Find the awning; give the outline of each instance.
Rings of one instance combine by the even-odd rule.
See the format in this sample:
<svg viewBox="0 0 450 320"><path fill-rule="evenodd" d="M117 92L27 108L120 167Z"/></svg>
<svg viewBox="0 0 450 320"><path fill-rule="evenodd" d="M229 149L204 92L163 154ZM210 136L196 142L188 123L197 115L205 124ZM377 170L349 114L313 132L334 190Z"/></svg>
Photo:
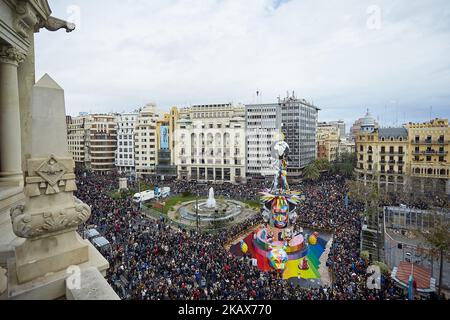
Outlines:
<svg viewBox="0 0 450 320"><path fill-rule="evenodd" d="M409 278L411 271L413 275L413 279L416 283L418 292L427 293L435 292L436 288L436 280L431 277L431 270L419 265L406 262L402 261L397 267L394 267L391 276L395 281L403 287L408 288Z"/></svg>
<svg viewBox="0 0 450 320"><path fill-rule="evenodd" d="M109 242L106 238L102 237L97 237L92 240L95 245L99 247L101 247L105 246L109 244Z"/></svg>
<svg viewBox="0 0 450 320"><path fill-rule="evenodd" d="M85 234L87 238L91 238L96 237L100 235L98 231L95 229L90 229L86 231Z"/></svg>

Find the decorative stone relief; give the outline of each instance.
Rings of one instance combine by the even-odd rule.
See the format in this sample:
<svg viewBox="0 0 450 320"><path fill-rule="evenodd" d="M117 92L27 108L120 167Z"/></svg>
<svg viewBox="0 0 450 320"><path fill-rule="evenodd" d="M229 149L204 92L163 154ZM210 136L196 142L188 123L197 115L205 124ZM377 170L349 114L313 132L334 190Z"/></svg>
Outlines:
<svg viewBox="0 0 450 320"><path fill-rule="evenodd" d="M21 205L11 209L11 219L13 226L13 231L17 236L25 238L34 238L59 232L64 230L75 229L79 225L87 221L91 212L90 207L72 195L72 192L76 190L75 175L73 172L74 162L72 158L59 158L52 154L47 158L34 158L27 160L27 172L25 180L25 195L31 199L37 199L42 196L49 197L60 195L64 197L63 193L70 193L69 197L73 199L73 205L61 203L61 206L47 206L45 210L34 209L30 208L26 211L24 206Z"/></svg>
<svg viewBox="0 0 450 320"><path fill-rule="evenodd" d="M59 209L57 208L52 208L48 211L32 213L25 211L25 206L21 205L11 209L11 218L13 226L13 230L16 235L23 238L36 238L44 235L48 237L52 234L71 229L76 229L81 224L87 221L91 214L91 210L89 206L85 204L75 197L74 196L75 207Z"/></svg>
<svg viewBox="0 0 450 320"><path fill-rule="evenodd" d="M24 38L28 38L31 31L34 31L35 27L38 23L40 19L38 17L34 10L31 6L27 1L19 0L21 1L17 1L16 8L17 16L14 22L14 27L17 33Z"/></svg>
<svg viewBox="0 0 450 320"><path fill-rule="evenodd" d="M15 48L8 45L0 45L0 63L8 63L16 65L18 65L24 61L25 59L25 55Z"/></svg>

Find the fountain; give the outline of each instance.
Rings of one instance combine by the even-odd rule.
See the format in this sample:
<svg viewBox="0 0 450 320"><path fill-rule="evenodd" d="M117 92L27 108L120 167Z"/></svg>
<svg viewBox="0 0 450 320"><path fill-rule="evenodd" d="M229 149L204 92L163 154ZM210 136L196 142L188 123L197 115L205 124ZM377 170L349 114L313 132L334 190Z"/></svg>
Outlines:
<svg viewBox="0 0 450 320"><path fill-rule="evenodd" d="M212 209L216 208L216 201L214 197L214 189L211 187L209 190L209 197L206 203L206 205L205 207L209 209Z"/></svg>
<svg viewBox="0 0 450 320"><path fill-rule="evenodd" d="M181 221L190 222L210 223L220 221L229 221L240 215L245 208L245 204L235 200L225 200L216 201L213 188L211 187L208 193L208 199L201 201L190 201L182 204L178 210L180 215Z"/></svg>

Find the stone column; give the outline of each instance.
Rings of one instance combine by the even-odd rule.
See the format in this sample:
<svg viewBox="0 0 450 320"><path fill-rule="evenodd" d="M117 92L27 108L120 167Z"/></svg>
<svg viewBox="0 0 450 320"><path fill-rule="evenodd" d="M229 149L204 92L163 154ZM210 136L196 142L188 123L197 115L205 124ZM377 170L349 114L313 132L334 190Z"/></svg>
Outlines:
<svg viewBox="0 0 450 320"><path fill-rule="evenodd" d="M16 49L10 46L1 45L0 48L0 144L0 183L5 183L9 185L23 186L23 177L21 165L21 132L20 121L19 98L18 73L17 74L18 65L25 59L25 55L21 53Z"/></svg>

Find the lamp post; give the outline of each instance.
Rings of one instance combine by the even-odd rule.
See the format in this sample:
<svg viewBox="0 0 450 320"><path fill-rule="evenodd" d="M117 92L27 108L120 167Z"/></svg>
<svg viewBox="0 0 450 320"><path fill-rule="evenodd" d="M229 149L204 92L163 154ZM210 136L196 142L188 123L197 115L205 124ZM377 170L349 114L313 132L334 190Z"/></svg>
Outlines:
<svg viewBox="0 0 450 320"><path fill-rule="evenodd" d="M197 192L196 203L196 221L197 231L199 231L199 222L198 207L198 194Z"/></svg>

